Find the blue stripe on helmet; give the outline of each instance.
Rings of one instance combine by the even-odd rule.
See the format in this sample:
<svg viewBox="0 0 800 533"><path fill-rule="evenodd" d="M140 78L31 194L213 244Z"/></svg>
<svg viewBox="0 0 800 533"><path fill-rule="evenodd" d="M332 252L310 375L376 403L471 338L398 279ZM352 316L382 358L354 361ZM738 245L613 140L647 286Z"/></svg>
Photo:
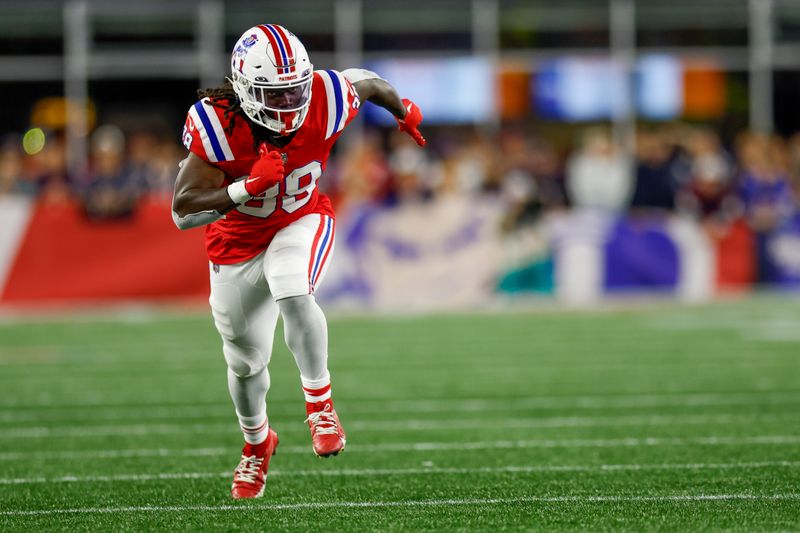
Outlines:
<svg viewBox="0 0 800 533"><path fill-rule="evenodd" d="M283 43L280 36L277 32L272 25L266 25L266 26L275 38L280 50L284 66L289 64L286 52L284 48Z"/></svg>

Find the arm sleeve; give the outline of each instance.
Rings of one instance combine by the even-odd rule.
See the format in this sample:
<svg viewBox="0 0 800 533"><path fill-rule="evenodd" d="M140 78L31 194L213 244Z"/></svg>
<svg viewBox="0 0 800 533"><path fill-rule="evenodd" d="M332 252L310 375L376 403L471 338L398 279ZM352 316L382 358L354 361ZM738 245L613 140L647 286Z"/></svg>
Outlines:
<svg viewBox="0 0 800 533"><path fill-rule="evenodd" d="M326 103L325 134L325 139L328 140L342 132L357 115L361 104L357 93L351 83L342 73L332 70L318 71L323 82Z"/></svg>
<svg viewBox="0 0 800 533"><path fill-rule="evenodd" d="M178 228L182 230L198 227L212 223L225 216L216 210L210 210L197 213L189 214L183 217L179 216L174 210L172 213L173 221Z"/></svg>
<svg viewBox="0 0 800 533"><path fill-rule="evenodd" d="M350 68L342 71L342 75L352 84L358 83L360 81L371 79L384 79L374 72L365 69L355 68Z"/></svg>

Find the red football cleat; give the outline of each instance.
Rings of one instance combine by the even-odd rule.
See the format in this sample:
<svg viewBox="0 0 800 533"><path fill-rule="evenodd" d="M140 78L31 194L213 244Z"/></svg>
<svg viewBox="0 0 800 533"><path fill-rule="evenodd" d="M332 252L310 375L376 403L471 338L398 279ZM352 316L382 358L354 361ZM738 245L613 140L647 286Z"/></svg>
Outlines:
<svg viewBox="0 0 800 533"><path fill-rule="evenodd" d="M309 426L311 432L313 449L316 455L323 457L335 456L344 449L346 442L346 437L335 410L330 399L323 402L313 403L306 402L306 407L308 416L306 420Z"/></svg>
<svg viewBox="0 0 800 533"><path fill-rule="evenodd" d="M278 437L276 432L270 427L267 437L263 443L256 445L246 443L243 449L241 460L235 471L231 490L231 494L234 499L257 498L263 495L268 468L271 456L275 455L278 442Z"/></svg>

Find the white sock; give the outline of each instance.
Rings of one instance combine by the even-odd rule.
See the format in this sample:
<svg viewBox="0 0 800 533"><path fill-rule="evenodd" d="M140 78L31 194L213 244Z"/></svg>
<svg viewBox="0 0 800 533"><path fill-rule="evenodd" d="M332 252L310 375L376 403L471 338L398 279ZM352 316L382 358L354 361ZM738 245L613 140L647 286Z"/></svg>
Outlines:
<svg viewBox="0 0 800 533"><path fill-rule="evenodd" d="M229 367L228 372L228 381L229 391L234 404L241 428L247 443L258 444L265 440L268 432L265 397L270 385L269 374L266 367L255 375L243 377L237 376Z"/></svg>
<svg viewBox="0 0 800 533"><path fill-rule="evenodd" d="M268 432L268 420L266 411L254 416L243 416L237 412L237 417L246 442L255 445L262 443L267 438Z"/></svg>
<svg viewBox="0 0 800 533"><path fill-rule="evenodd" d="M316 403L325 401L331 399L331 382L329 374L326 369L325 375L322 379L312 380L306 378L301 375L301 381L306 402L311 403Z"/></svg>

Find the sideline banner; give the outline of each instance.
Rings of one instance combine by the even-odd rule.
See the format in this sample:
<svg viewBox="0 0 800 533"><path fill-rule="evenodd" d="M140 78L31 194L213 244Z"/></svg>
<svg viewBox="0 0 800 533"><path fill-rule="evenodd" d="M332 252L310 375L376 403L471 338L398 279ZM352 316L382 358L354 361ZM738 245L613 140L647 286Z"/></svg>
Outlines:
<svg viewBox="0 0 800 533"><path fill-rule="evenodd" d="M42 303L61 303L71 301L153 300L208 297L208 262L204 249L202 228L179 232L171 218L169 202L143 201L132 217L113 221L90 221L77 203L53 204L41 202L34 207L8 270L0 301L7 304Z"/></svg>
<svg viewBox="0 0 800 533"><path fill-rule="evenodd" d="M432 309L470 308L485 304L493 295L501 269L502 250L498 227L503 208L495 202L462 197L447 197L436 202L411 204L389 209L366 206L350 210L337 220L337 241L334 261L318 294L320 299L330 305L356 308L363 307L396 311L410 311Z"/></svg>
<svg viewBox="0 0 800 533"><path fill-rule="evenodd" d="M611 294L660 292L688 300L704 300L719 291L750 288L754 280L755 238L743 221L716 230L679 217L617 217L592 211L555 212L524 231L503 235L499 230L504 211L503 203L484 198L444 197L435 202L417 203L388 208L364 204L339 213L335 257L317 296L329 306L362 310L413 311L480 308L500 296L554 293L562 302L578 304L594 303ZM208 293L208 267L202 227L180 232L172 223L169 201L143 201L131 218L98 222L87 219L78 203L54 204L7 197L0 200L0 303L18 306L124 301L206 300ZM774 282L786 287L800 285L800 216L774 233L764 247L777 272Z"/></svg>

